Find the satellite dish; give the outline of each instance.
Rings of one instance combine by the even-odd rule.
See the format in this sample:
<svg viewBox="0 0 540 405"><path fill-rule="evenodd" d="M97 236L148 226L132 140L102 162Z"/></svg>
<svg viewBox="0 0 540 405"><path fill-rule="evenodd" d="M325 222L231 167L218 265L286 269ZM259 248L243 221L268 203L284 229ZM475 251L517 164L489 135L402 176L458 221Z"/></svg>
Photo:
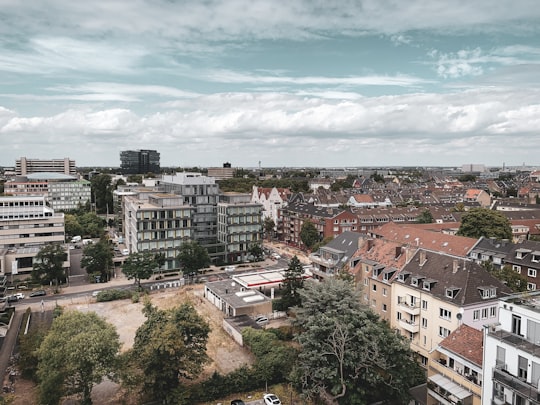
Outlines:
<svg viewBox="0 0 540 405"><path fill-rule="evenodd" d="M462 314L461 313L457 313L456 317L457 317L458 320L461 320L462 318Z"/></svg>

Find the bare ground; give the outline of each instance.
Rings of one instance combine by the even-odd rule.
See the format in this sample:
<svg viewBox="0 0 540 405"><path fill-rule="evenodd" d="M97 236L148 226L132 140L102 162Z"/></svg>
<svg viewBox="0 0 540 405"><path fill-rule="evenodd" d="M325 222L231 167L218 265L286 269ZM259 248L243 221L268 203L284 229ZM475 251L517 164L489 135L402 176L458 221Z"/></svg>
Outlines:
<svg viewBox="0 0 540 405"><path fill-rule="evenodd" d="M245 349L239 346L222 328L222 313L203 298L203 285L196 285L154 293L150 296L153 305L163 309L171 308L187 301L191 302L203 318L207 320L211 328L207 348L207 353L211 360L199 377L203 379L215 372L227 373L245 364L252 364L254 360L250 353ZM83 299L79 302L73 302L65 306L80 311L93 311L102 316L116 327L122 343L122 351L128 350L132 346L136 330L146 320L142 312L142 304L125 300L102 303L89 302ZM93 403L101 405L127 405L133 402L127 399L128 395L115 383L107 380L94 387L92 393ZM36 388L31 382L20 380L16 382L16 389L14 405L23 405L36 404ZM65 404L74 403L66 400Z"/></svg>

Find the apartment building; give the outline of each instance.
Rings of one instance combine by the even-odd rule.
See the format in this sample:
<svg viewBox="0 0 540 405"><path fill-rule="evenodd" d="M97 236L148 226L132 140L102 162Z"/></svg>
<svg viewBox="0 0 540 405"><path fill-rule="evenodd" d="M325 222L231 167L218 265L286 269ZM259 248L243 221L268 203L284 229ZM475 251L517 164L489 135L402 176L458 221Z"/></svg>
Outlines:
<svg viewBox="0 0 540 405"><path fill-rule="evenodd" d="M48 244L65 242L65 234L64 215L60 213L55 213L53 209L47 206L45 198L41 196L28 196L22 197L12 196L10 197L0 197L0 275L9 276L10 280L27 278L31 274L34 258L42 247ZM64 264L65 269L69 269L69 250L68 259Z"/></svg>
<svg viewBox="0 0 540 405"><path fill-rule="evenodd" d="M419 249L396 276L392 285L392 308L391 325L411 340L411 349L417 353L422 365L427 367L430 355L440 342L463 323L481 331L483 324L497 321L497 301L500 297L510 293L510 289L479 265L467 259L438 252Z"/></svg>
<svg viewBox="0 0 540 405"><path fill-rule="evenodd" d="M144 194L138 195L126 195L123 199L123 208L124 242L129 253L144 252L160 253L164 255L166 261L163 267L165 271L179 270L180 266L176 257L180 246L185 240L193 240L195 232L195 227L193 219L195 208L185 204L182 196L165 193Z"/></svg>
<svg viewBox="0 0 540 405"><path fill-rule="evenodd" d="M280 210L281 220L278 230L281 240L294 246L303 247L303 243L300 237L300 233L303 225L306 221L312 222L319 234L320 241L327 237L335 237L346 231L356 232L358 227L358 217L349 211L343 210L337 208L319 207L312 204L304 203L290 203Z"/></svg>
<svg viewBox="0 0 540 405"><path fill-rule="evenodd" d="M347 231L339 235L334 239L320 248L309 256L312 266L312 274L315 279L323 280L327 278L335 276L340 271L348 271L356 266L357 259L355 254L362 242L363 235L355 232L351 232Z"/></svg>
<svg viewBox="0 0 540 405"><path fill-rule="evenodd" d="M540 287L540 242L534 241L525 241L518 244L514 244L504 260L513 270L527 278L527 290L532 291Z"/></svg>
<svg viewBox="0 0 540 405"><path fill-rule="evenodd" d="M59 173L47 172L28 174L27 176L18 176L14 179L5 183L5 194L20 196L45 196L49 204L53 210L58 211L74 210L84 206L91 201L91 183L86 180L79 180L76 176L72 176Z"/></svg>
<svg viewBox="0 0 540 405"><path fill-rule="evenodd" d="M68 158L60 159L33 159L25 157L16 160L16 165L15 169L16 175L25 175L42 172L48 172L61 173L67 175L76 175L76 168L75 161Z"/></svg>
<svg viewBox="0 0 540 405"><path fill-rule="evenodd" d="M426 405L450 404L455 405L481 405L483 377L483 331L462 324L439 344L433 354L428 370L427 395Z"/></svg>
<svg viewBox="0 0 540 405"><path fill-rule="evenodd" d="M251 199L252 202L262 204L263 208L261 214L263 220L268 217L272 219L276 225L276 229L279 221L279 210L287 205L289 196L291 195L291 191L286 188L265 188L254 185L252 190Z"/></svg>
<svg viewBox="0 0 540 405"><path fill-rule="evenodd" d="M249 250L253 244L261 244L263 236L263 225L261 213L262 209L261 204L251 202L251 195L242 193L223 193L217 206L217 211L218 215L217 222L218 227L217 240L225 245L225 262L230 263L245 261L249 258Z"/></svg>
<svg viewBox="0 0 540 405"><path fill-rule="evenodd" d="M499 405L508 404L525 405L540 404L540 291L523 294L514 294L500 299L498 303L498 322L492 322L484 328L484 351L483 357L484 375L482 391L482 405Z"/></svg>

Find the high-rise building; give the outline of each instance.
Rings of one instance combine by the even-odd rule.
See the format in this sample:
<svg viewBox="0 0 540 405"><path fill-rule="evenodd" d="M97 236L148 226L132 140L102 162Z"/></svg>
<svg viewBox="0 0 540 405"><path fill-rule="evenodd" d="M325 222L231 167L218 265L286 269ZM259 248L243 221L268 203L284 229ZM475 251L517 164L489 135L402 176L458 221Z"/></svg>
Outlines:
<svg viewBox="0 0 540 405"><path fill-rule="evenodd" d="M120 152L120 159L121 163L120 168L123 174L131 174L160 173L160 153L155 150L144 150L128 150Z"/></svg>
<svg viewBox="0 0 540 405"><path fill-rule="evenodd" d="M24 175L41 172L45 172L62 173L68 175L76 175L76 170L75 161L68 158L60 159L30 159L22 156L21 158L16 160L16 175Z"/></svg>

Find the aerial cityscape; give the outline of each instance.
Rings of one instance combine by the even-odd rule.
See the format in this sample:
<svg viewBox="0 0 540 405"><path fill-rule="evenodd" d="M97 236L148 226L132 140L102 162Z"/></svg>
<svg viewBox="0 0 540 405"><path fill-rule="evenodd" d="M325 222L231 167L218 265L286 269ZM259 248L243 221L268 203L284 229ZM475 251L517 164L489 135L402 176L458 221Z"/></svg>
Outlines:
<svg viewBox="0 0 540 405"><path fill-rule="evenodd" d="M177 1L163 0L68 2L64 0L21 2L6 0L0 8L0 342L1 405L149 405L153 404L310 405L540 405L540 159L539 115L540 9L532 0L410 2L359 0L338 2L237 0Z"/></svg>

